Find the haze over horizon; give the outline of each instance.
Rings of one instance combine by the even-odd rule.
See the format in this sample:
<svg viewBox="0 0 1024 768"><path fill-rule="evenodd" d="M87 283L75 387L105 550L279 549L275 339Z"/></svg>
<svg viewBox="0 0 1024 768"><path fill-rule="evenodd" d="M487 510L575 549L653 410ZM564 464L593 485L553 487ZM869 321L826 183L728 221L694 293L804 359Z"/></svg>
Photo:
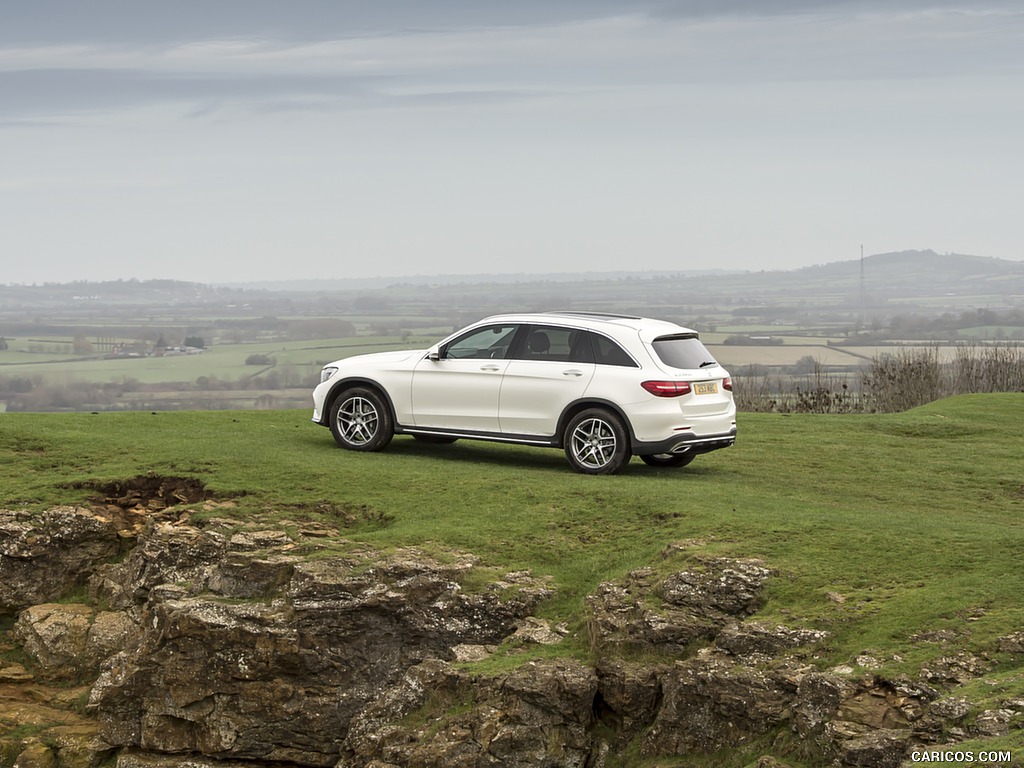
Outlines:
<svg viewBox="0 0 1024 768"><path fill-rule="evenodd" d="M1017 202L1024 165L1019 139L1024 110L1024 10L1016 0L566 0L395 2L229 0L145 5L130 0L42 0L5 5L0 14L0 283L168 278L212 283L440 274L790 269L878 253L925 249L1015 260L1024 260Z"/></svg>

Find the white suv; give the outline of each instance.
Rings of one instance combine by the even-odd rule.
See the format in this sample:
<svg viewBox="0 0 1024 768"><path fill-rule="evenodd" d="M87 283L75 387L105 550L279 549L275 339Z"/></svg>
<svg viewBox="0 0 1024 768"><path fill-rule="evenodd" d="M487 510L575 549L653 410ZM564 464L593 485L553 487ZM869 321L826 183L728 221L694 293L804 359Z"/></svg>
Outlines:
<svg viewBox="0 0 1024 768"><path fill-rule="evenodd" d="M464 438L563 448L572 467L583 474L617 473L635 454L652 466L686 466L698 454L733 445L737 433L731 376L717 363L694 331L663 321L620 315L573 312L494 315L459 331L426 350L387 352L350 357L326 365L313 395L313 422L330 428L338 445L356 451L379 451L398 433L429 442L448 443Z"/></svg>

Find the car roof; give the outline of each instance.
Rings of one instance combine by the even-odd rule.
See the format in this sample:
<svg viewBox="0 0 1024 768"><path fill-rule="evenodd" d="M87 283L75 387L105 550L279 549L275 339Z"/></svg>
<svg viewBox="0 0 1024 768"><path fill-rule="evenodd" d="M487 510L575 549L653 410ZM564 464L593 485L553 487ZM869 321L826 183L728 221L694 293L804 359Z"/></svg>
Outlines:
<svg viewBox="0 0 1024 768"><path fill-rule="evenodd" d="M516 323L557 324L559 320L575 326L598 330L603 329L611 335L617 330L631 330L638 333L647 342L666 335L690 334L697 335L693 330L668 321L623 314L577 311L551 311L549 312L507 314L491 316L478 322L482 323L499 321Z"/></svg>

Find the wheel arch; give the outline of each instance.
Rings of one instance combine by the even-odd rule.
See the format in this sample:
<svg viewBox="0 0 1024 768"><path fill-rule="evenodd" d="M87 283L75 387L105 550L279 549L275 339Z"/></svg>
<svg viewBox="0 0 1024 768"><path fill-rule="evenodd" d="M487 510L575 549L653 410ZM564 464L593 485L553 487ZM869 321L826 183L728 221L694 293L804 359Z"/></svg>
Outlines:
<svg viewBox="0 0 1024 768"><path fill-rule="evenodd" d="M324 401L323 416L323 423L329 426L329 416L335 400L347 391L354 388L363 387L371 389L379 395L388 408L392 423L397 427L395 408L390 396L384 387L374 380L366 377L350 376L342 379L333 386Z"/></svg>
<svg viewBox="0 0 1024 768"><path fill-rule="evenodd" d="M636 440L635 434L630 420L619 406L611 401L599 398L583 398L567 405L563 410L559 418L555 435L556 447L564 448L564 433L569 421L577 414L584 410L591 408L602 408L615 414L625 425L629 434L631 446Z"/></svg>

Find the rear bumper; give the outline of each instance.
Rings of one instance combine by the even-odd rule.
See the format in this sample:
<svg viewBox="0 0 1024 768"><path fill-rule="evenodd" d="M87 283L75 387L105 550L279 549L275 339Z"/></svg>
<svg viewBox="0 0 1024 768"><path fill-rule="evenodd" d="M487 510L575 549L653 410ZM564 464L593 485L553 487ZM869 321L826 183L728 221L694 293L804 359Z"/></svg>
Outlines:
<svg viewBox="0 0 1024 768"><path fill-rule="evenodd" d="M664 440L649 442L634 440L632 444L632 451L634 455L670 454L681 454L688 453L695 454L704 453L732 446L735 442L738 431L734 428L728 432L714 435L678 435Z"/></svg>

